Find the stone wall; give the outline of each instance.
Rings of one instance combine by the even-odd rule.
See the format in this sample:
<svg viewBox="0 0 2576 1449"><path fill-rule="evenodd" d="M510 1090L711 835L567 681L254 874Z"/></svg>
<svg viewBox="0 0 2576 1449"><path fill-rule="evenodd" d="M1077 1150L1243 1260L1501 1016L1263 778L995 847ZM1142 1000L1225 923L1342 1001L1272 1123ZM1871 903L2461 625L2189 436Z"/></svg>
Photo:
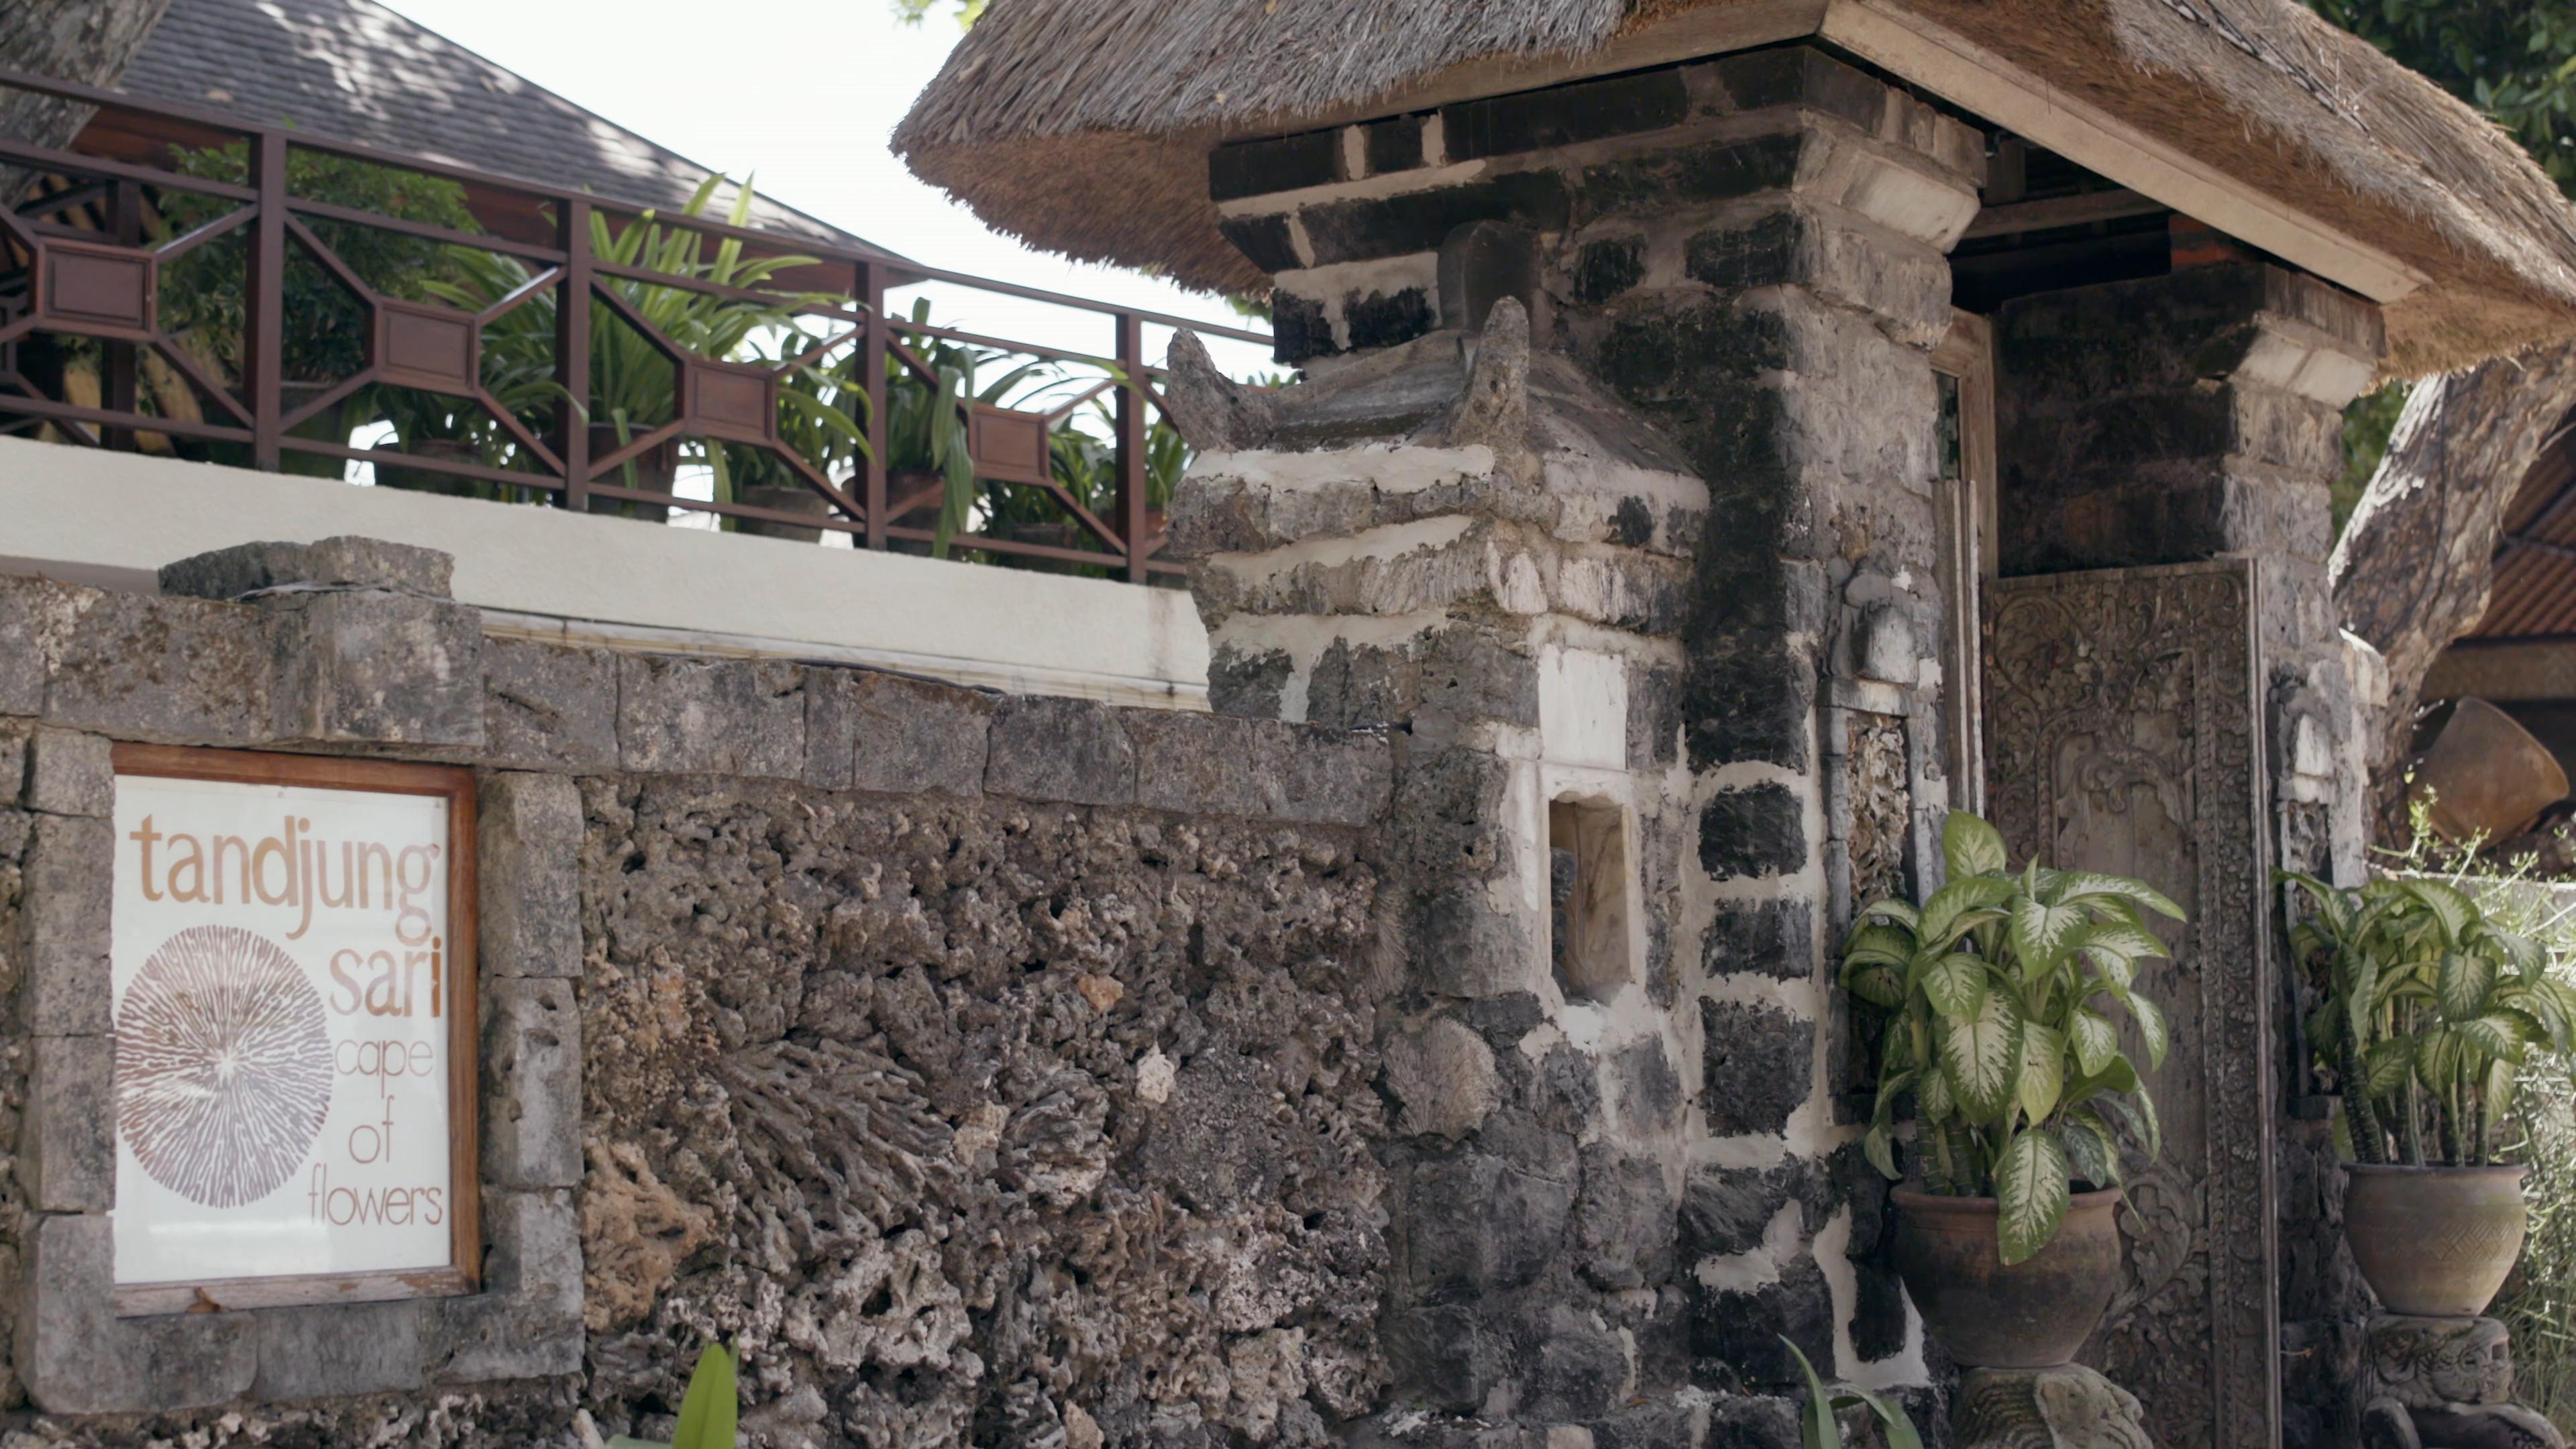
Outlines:
<svg viewBox="0 0 2576 1449"><path fill-rule="evenodd" d="M1393 978L1383 921L1389 750L1383 735L988 694L856 670L550 647L485 637L444 594L440 557L361 543L245 551L165 575L165 598L0 577L0 1233L0 1289L18 1309L0 1415L11 1444L571 1445L620 1431L665 1435L698 1343L720 1333L743 1348L747 1443L778 1445L1320 1443L1327 1423L1380 1406L1387 1375L1374 1324L1386 1276L1380 1010ZM60 1042L103 1041L107 748L116 739L469 763L480 773L485 1292L456 1300L116 1320L93 1298L106 1266L58 1250L107 1207L105 1079L48 1072Z"/></svg>

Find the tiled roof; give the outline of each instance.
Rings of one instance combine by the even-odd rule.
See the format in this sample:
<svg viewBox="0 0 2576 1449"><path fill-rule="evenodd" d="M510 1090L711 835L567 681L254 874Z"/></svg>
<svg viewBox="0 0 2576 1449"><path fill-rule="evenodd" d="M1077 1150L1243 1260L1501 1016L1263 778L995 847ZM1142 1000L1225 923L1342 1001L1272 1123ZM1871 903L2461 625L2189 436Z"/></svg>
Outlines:
<svg viewBox="0 0 2576 1449"><path fill-rule="evenodd" d="M710 169L623 128L370 0L172 0L169 11L126 71L119 88L142 99L221 111L263 124L285 123L299 130L635 204L677 208ZM891 253L763 196L755 204L752 224L891 257Z"/></svg>
<svg viewBox="0 0 2576 1449"><path fill-rule="evenodd" d="M2576 434L2563 433L2546 447L2527 472L2505 513L2503 546L2495 567L2489 608L2469 637L2491 639L2576 636Z"/></svg>

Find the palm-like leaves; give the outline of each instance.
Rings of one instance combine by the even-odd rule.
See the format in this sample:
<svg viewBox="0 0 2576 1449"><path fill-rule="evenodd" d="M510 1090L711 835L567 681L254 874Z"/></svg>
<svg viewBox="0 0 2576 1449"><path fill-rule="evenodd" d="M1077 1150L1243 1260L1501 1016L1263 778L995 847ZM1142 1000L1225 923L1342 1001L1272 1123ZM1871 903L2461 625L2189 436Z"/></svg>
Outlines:
<svg viewBox="0 0 2576 1449"><path fill-rule="evenodd" d="M2004 1262L2020 1262L2052 1238L2067 1206L2070 1173L2104 1186L2118 1180L2120 1143L2113 1117L2152 1155L2157 1144L2154 1111L2121 1044L2120 1016L2130 1020L2152 1069L2164 1059L2167 1031L2161 1012L2134 989L2137 961L2167 954L2162 941L2143 924L2148 912L2179 920L2181 910L2153 888L2122 877L2030 867L2009 874L2001 835L1973 815L1953 813L1943 835L1949 881L1918 907L1892 900L1868 906L1846 944L1842 980L1853 993L1896 1014L1882 1042L1881 1081L1864 1151L1886 1176L1895 1177L1894 1110L1905 1093L1914 1095L1926 1180L1935 1191L2000 1198Z"/></svg>

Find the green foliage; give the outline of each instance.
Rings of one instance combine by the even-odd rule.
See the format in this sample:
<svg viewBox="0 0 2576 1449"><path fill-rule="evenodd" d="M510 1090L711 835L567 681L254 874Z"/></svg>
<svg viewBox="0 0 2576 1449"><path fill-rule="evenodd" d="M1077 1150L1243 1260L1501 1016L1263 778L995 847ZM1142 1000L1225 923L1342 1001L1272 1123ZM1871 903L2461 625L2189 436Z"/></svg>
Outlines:
<svg viewBox="0 0 2576 1449"><path fill-rule="evenodd" d="M2358 1162L2473 1165L2489 1162L2496 1133L2511 1111L2523 1073L2538 1058L2576 1052L2576 989L2550 974L2548 954L2535 939L2490 920L2479 898L2451 882L2417 876L2382 877L2356 889L2338 889L2305 874L2280 873L2304 892L2311 910L2292 930L2293 949L2307 966L2321 1001L2308 1022L2310 1044L2341 1086L2347 1145Z"/></svg>
<svg viewBox="0 0 2576 1449"><path fill-rule="evenodd" d="M1948 882L1918 906L1888 899L1865 907L1846 943L1842 979L1847 990L1891 1014L1881 1042L1878 1094L1863 1150L1884 1175L1896 1179L1894 1107L1908 1091L1915 1096L1918 1153L1928 1191L1999 1199L1999 1255L2007 1265L2027 1259L2054 1237L2069 1203L2072 1176L2105 1187L2118 1184L2124 1144L2155 1156L2161 1141L2153 1104L2114 1024L2114 1011L2127 1017L2152 1071L2163 1062L2167 1035L2160 1010L2133 986L2137 961L2168 954L2146 923L2146 912L2181 920L2180 908L2143 882L2102 874L2046 869L2033 862L2013 874L1999 832L1970 813L1953 812L1943 832Z"/></svg>
<svg viewBox="0 0 2576 1449"><path fill-rule="evenodd" d="M2365 39L2487 114L2516 138L2562 188L2576 193L2576 0L2308 0L2317 13Z"/></svg>
<svg viewBox="0 0 2576 1449"><path fill-rule="evenodd" d="M677 1418L675 1437L666 1444L623 1436L608 1440L608 1449L732 1449L736 1445L739 1407L736 1366L732 1354L720 1343L711 1342L705 1346L689 1380Z"/></svg>
<svg viewBox="0 0 2576 1449"><path fill-rule="evenodd" d="M2345 410L2342 431L2344 471L2331 487L2332 527L2339 538L2385 456L2396 424L2413 385L2404 381L2392 382L2353 401Z"/></svg>
<svg viewBox="0 0 2576 1449"><path fill-rule="evenodd" d="M1809 1389L1800 1417L1802 1449L1843 1449L1838 1413L1856 1406L1867 1406L1883 1427L1888 1449L1924 1449L1918 1432L1904 1411L1873 1392L1848 1384L1827 1385L1797 1345L1782 1334L1782 1341L1796 1359Z"/></svg>
<svg viewBox="0 0 2576 1449"><path fill-rule="evenodd" d="M331 382L364 367L371 319L368 306L299 244L290 244L286 255L283 358L289 381ZM289 151L287 188L295 197L470 233L482 230L466 208L462 184L374 163L296 148ZM240 364L246 293L247 231L238 230L180 259L162 273L162 313L207 359L236 374ZM422 301L447 244L368 226L313 217L307 224L372 290L398 298ZM160 194L159 213L173 239L233 212L241 202L173 189ZM175 152L172 169L193 177L238 185L249 179L246 143Z"/></svg>
<svg viewBox="0 0 2576 1449"><path fill-rule="evenodd" d="M969 30L979 20L989 5L989 0L893 0L893 12L900 23L918 26L932 10L946 6L952 8L959 31Z"/></svg>

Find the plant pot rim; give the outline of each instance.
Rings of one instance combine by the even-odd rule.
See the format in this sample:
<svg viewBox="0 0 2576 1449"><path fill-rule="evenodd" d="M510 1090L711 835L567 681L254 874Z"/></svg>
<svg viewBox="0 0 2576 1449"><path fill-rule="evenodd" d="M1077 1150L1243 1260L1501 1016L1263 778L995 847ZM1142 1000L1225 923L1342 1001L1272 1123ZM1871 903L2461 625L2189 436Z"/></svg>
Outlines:
<svg viewBox="0 0 2576 1449"><path fill-rule="evenodd" d="M2527 1174L2529 1164L2491 1164L2469 1165L2434 1164L2381 1164L2343 1163L2346 1172L2358 1176L2380 1176L2443 1175L2461 1177L2496 1175L2510 1175L2518 1179Z"/></svg>
<svg viewBox="0 0 2576 1449"><path fill-rule="evenodd" d="M1935 1194L1903 1186L1892 1189L1892 1197L1902 1209L1959 1215L1995 1215L1998 1201L1993 1196L1967 1197ZM2070 1194L2069 1211L2116 1204L2124 1197L2121 1188L2111 1188Z"/></svg>

